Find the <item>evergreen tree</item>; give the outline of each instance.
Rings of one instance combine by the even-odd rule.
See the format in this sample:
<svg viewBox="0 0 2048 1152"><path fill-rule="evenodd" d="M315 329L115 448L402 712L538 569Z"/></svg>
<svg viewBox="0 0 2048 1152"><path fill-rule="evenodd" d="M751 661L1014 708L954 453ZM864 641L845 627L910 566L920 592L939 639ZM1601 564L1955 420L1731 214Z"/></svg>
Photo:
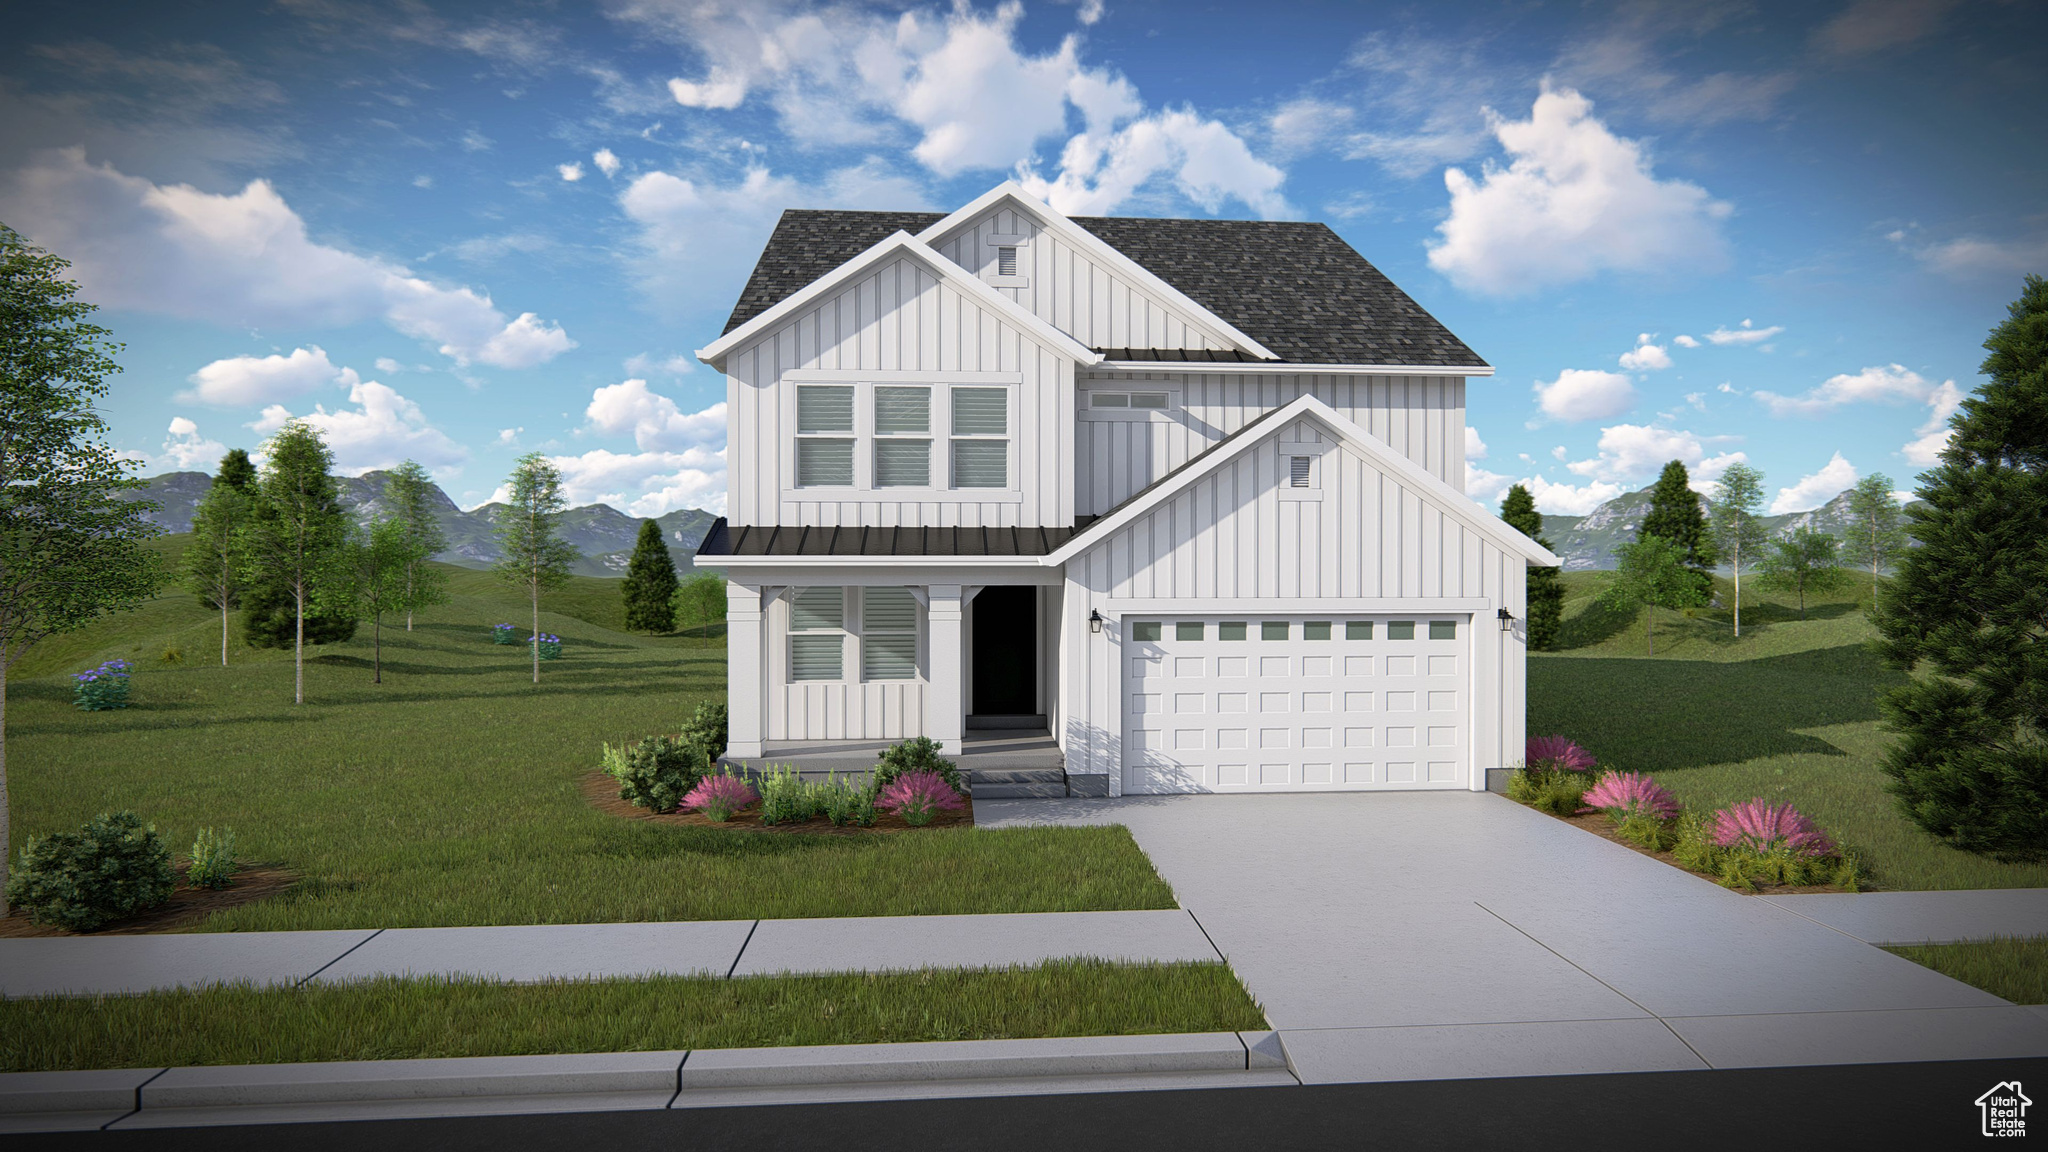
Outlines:
<svg viewBox="0 0 2048 1152"><path fill-rule="evenodd" d="M228 451L221 460L215 481L216 485L224 484L251 496L256 492L258 473L246 450L237 448Z"/></svg>
<svg viewBox="0 0 2048 1152"><path fill-rule="evenodd" d="M1843 557L1848 562L1869 567L1872 575L1873 607L1877 604L1880 569L1892 565L1907 545L1901 510L1893 495L1893 480L1884 474L1876 473L1860 481L1849 493L1849 504L1853 522L1844 542Z"/></svg>
<svg viewBox="0 0 2048 1152"><path fill-rule="evenodd" d="M503 556L495 569L503 579L526 588L531 600L533 633L530 640L533 682L538 683L539 646L538 609L541 591L566 583L579 552L559 536L559 518L566 505L560 471L540 451L521 456L508 480L510 495L506 506L497 510L497 530Z"/></svg>
<svg viewBox="0 0 2048 1152"><path fill-rule="evenodd" d="M18 234L0 224L0 917L7 912L5 892L11 852L5 747L6 674L32 646L52 635L79 629L105 615L132 608L155 593L165 576L159 556L144 543L161 532L145 517L160 506L150 500L124 501L117 497L145 486L105 441L105 423L93 405L107 393L106 378L119 370L110 331L88 321L95 306L75 299L77 286L63 276L66 261L26 244Z"/></svg>
<svg viewBox="0 0 2048 1152"><path fill-rule="evenodd" d="M308 629L318 612L347 626L340 639L353 634L355 620L349 611L320 611L346 599L335 569L345 543L348 524L331 474L332 456L318 430L296 419L286 424L265 446L266 461L259 478L257 496L243 536L245 564L252 590L245 599L246 627L252 645L272 639L281 608L289 612L295 669L295 703L303 703L303 651L309 637L318 644L320 631L341 631L333 625Z"/></svg>
<svg viewBox="0 0 2048 1152"><path fill-rule="evenodd" d="M1645 618L1647 654L1654 656L1654 610L1659 607L1676 610L1703 605L1707 597L1699 587L1695 572L1685 565L1687 553L1684 548L1653 534L1644 534L1634 543L1622 545L1616 549L1619 565L1612 582L1600 598L1605 604L1620 608L1641 607Z"/></svg>
<svg viewBox="0 0 2048 1152"><path fill-rule="evenodd" d="M238 607L243 589L240 550L241 533L249 516L250 498L242 489L217 477L195 509L192 531L194 539L183 554L181 576L183 586L209 607L217 608L221 614L221 663L225 667L228 661L230 609Z"/></svg>
<svg viewBox="0 0 2048 1152"><path fill-rule="evenodd" d="M2048 861L2048 746L2041 717L2048 716L2048 553L2048 332L2048 281L2030 275L2020 297L1983 344L1990 354L1979 369L1987 378L1951 421L1952 438L1937 467L1921 476L1917 495L1927 503L1906 510L1910 536L1920 545L1901 555L1886 602L1873 612L1887 662L1916 674L1881 700L1889 728L1902 736L1886 756L1891 789L1903 811L1923 829L1954 847L2012 862Z"/></svg>
<svg viewBox="0 0 2048 1152"><path fill-rule="evenodd" d="M409 459L388 475L383 493L392 520L400 525L402 533L402 582L389 610L405 612L407 631L412 631L416 612L448 601L447 576L432 564L432 558L448 548L445 534L434 512L438 489L422 465Z"/></svg>
<svg viewBox="0 0 2048 1152"><path fill-rule="evenodd" d="M1638 541L1653 534L1683 549L1685 566L1692 571L1701 594L1699 602L1704 605L1713 593L1712 571L1717 558L1712 538L1708 532L1699 497L1690 487L1689 474L1681 461L1673 460L1666 465L1652 489L1650 509L1638 529Z"/></svg>
<svg viewBox="0 0 2048 1152"><path fill-rule="evenodd" d="M1839 588L1846 580L1838 559L1839 541L1829 534L1810 528L1801 528L1787 538L1773 541L1761 564L1764 586L1798 593L1802 620L1807 614L1806 598L1810 594L1820 594Z"/></svg>
<svg viewBox="0 0 2048 1152"><path fill-rule="evenodd" d="M675 630L675 595L678 583L673 560L663 539L660 525L652 518L642 522L622 587L625 606L625 621L627 629L665 634Z"/></svg>
<svg viewBox="0 0 2048 1152"><path fill-rule="evenodd" d="M1549 650L1555 646L1561 625L1561 615L1564 593L1558 567L1527 568L1526 585L1528 644L1534 650ZM1555 551L1550 542L1542 536L1543 524L1532 495L1524 485L1516 484L1508 491L1501 508L1502 520L1545 548Z"/></svg>
<svg viewBox="0 0 2048 1152"><path fill-rule="evenodd" d="M1769 540L1757 516L1763 497L1762 472L1738 461L1723 473L1711 520L1718 553L1729 562L1734 584L1734 635L1739 637L1741 579L1744 566L1753 566Z"/></svg>

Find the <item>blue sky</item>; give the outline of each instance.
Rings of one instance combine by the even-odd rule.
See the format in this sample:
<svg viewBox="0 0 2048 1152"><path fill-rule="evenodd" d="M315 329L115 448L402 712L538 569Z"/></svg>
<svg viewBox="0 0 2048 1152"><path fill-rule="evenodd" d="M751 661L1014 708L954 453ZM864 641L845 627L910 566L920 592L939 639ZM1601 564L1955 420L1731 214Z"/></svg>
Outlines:
<svg viewBox="0 0 2048 1152"><path fill-rule="evenodd" d="M1945 417L1976 384L1981 341L2029 272L2048 272L2048 169L2038 111L2048 93L2048 8L2014 1L1870 0L1813 4L1184 4L1107 2L885 6L637 0L593 5L277 2L254 4L23 7L0 50L0 220L64 257L127 349L106 408L117 444L154 472L203 467L297 415L319 424L350 473L420 459L465 506L488 500L520 453L539 448L559 460L577 502L604 500L641 516L687 506L724 510L724 382L690 355L714 336L783 207L951 208L1012 177L1070 213L1324 219L1497 367L1468 389L1472 495L1487 502L1522 479L1547 513L1581 513L1683 458L1704 483L1737 458L1763 469L1774 511L1810 508L1875 471L1907 487L1941 445Z"/></svg>

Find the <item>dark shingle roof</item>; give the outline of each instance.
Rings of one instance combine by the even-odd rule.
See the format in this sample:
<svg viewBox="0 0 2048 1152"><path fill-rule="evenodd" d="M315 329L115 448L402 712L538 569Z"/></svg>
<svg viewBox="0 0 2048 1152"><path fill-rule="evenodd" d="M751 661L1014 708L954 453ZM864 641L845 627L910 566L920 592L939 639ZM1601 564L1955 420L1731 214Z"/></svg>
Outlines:
<svg viewBox="0 0 2048 1152"><path fill-rule="evenodd" d="M1096 519L1085 516L1073 527L915 528L907 527L806 527L730 526L724 518L717 520L696 554L700 556L1039 556L1051 553Z"/></svg>
<svg viewBox="0 0 2048 1152"><path fill-rule="evenodd" d="M1291 363L1484 367L1484 361L1331 230L1321 223L1120 217L1074 217L1080 225ZM898 230L915 233L944 218L941 213L785 210L724 329L729 332ZM1114 359L1168 359L1160 349L1104 349Z"/></svg>

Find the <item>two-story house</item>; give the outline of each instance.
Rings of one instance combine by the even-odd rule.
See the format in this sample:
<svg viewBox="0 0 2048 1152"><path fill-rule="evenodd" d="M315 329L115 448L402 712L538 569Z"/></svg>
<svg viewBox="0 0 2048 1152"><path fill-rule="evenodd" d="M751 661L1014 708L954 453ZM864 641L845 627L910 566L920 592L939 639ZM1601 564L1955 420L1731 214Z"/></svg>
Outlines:
<svg viewBox="0 0 2048 1152"><path fill-rule="evenodd" d="M728 378L730 505L699 555L728 573L730 757L782 761L925 734L955 753L975 730L1037 730L1059 751L1072 793L1485 788L1487 772L1519 761L1525 733L1524 569L1558 559L1463 496L1466 381L1492 369L1324 224L1064 216L1007 182L952 214L795 210L783 214L722 336L698 355Z"/></svg>

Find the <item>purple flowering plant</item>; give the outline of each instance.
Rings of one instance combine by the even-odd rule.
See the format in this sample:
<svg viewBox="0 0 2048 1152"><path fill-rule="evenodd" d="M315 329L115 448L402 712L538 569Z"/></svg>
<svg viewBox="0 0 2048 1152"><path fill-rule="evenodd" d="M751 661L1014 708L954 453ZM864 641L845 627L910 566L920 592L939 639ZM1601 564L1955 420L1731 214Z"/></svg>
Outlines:
<svg viewBox="0 0 2048 1152"><path fill-rule="evenodd" d="M94 668L74 675L75 687L74 702L79 709L91 711L118 709L128 707L131 682L132 663L126 660L117 658L109 660Z"/></svg>
<svg viewBox="0 0 2048 1152"><path fill-rule="evenodd" d="M722 774L704 777L682 800L682 807L699 811L714 822L724 822L735 812L757 801L758 795L754 788L743 780L733 776Z"/></svg>
<svg viewBox="0 0 2048 1152"><path fill-rule="evenodd" d="M917 826L928 825L940 810L956 810L964 806L960 796L939 772L919 770L900 774L882 790L876 806L881 809L901 816L908 825Z"/></svg>
<svg viewBox="0 0 2048 1152"><path fill-rule="evenodd" d="M1587 806L1607 810L1619 817L1635 814L1645 815L1661 822L1676 819L1682 807L1672 793L1641 772L1609 772L1603 774L1595 784L1583 794L1582 801Z"/></svg>

